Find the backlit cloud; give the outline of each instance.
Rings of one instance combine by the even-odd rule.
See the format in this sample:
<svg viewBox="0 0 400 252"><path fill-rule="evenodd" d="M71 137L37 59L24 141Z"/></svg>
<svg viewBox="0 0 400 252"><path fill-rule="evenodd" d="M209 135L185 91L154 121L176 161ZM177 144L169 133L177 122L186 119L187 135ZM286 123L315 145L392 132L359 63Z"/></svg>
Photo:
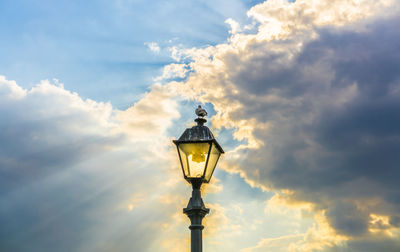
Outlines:
<svg viewBox="0 0 400 252"><path fill-rule="evenodd" d="M68 91L57 81L43 81L28 90L0 75L0 140L0 189L5 192L0 200L0 245L11 251L171 251L183 251L189 248L187 218L182 214L190 189L182 180L171 139L178 136L175 132L189 125L187 104L201 103L209 107L210 127L226 144L226 153L211 184L203 190L212 213L206 219L204 248L213 251L398 251L400 247L400 187L398 182L400 157L400 72L399 33L400 5L397 1L349 0L292 1L269 0L251 8L247 13L250 24L241 24L233 19L226 19L231 28L230 37L224 42L213 46L185 48L181 45L172 45L169 49L174 63L165 66L161 75L152 80L162 82L154 84L131 106L123 110L116 109L111 104L82 98L79 94ZM146 44L155 54L161 50L157 43Z"/></svg>
<svg viewBox="0 0 400 252"><path fill-rule="evenodd" d="M167 237L157 238L157 231L160 225L176 215L178 205L163 200L166 192L181 191L184 183L173 183L180 178L174 158L174 153L170 153L169 140L163 135L173 119L179 115L170 97L157 92L157 85L147 97L155 101L150 101L145 97L132 108L125 111L120 111L112 108L111 104L82 99L78 94L65 90L61 84L44 81L29 90L24 89L1 75L0 82L1 97L0 101L1 127L0 138L2 143L0 149L0 186L2 193L0 204L0 218L2 225L0 232L2 250L11 251L106 251L111 249L119 251L136 250L153 250L152 246L159 246ZM184 219L180 214L180 220L172 227L183 229ZM153 119L147 124L143 123L144 118L153 114ZM157 204L160 208L150 209ZM182 191L176 195L185 195Z"/></svg>
<svg viewBox="0 0 400 252"><path fill-rule="evenodd" d="M290 189L289 200L312 203L314 212L323 216L328 227L332 229L331 235L339 238L326 243L325 247L342 246L348 240L349 249L360 249L352 246L365 239L370 241L372 216L383 215L387 220L399 218L400 206L396 199L400 191L397 181L397 165L400 161L396 153L400 146L400 120L397 112L400 108L398 89L399 81L399 55L397 43L400 35L397 28L399 5L393 1L297 1L293 3L271 0L252 8L247 14L259 22L257 34L234 34L227 43L200 50L185 50L180 52L193 59L192 68L194 72L178 87L182 95L213 104L217 113L213 121L213 126L235 128L235 137L239 140L247 139L247 143L228 156L229 163L224 165L227 171L240 173L249 183L267 189ZM382 230L380 239L374 241L382 246L387 239L398 240L398 232L384 233L386 229L399 230L397 222L386 221L384 225L372 225ZM307 244L296 249L310 251ZM398 245L393 246L387 249L394 252ZM314 250L325 250L324 245ZM274 240L266 240L269 245Z"/></svg>

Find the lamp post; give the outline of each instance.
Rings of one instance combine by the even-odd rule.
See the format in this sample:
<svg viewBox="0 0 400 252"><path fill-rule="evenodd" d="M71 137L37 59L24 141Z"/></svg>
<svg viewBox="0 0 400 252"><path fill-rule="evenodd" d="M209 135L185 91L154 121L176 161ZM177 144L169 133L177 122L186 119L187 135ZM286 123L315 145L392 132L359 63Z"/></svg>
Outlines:
<svg viewBox="0 0 400 252"><path fill-rule="evenodd" d="M179 157L184 177L193 187L192 195L186 208L183 209L183 213L187 215L192 223L189 227L191 231L191 252L202 252L202 231L204 227L202 224L202 220L205 215L209 213L210 209L206 208L201 197L200 188L203 183L208 183L210 180L220 156L224 152L223 150L216 140L208 127L203 125L207 120L203 117L207 115L207 112L199 106L195 111L198 116L194 121L198 124L191 128L187 128L178 140L172 140L177 147Z"/></svg>

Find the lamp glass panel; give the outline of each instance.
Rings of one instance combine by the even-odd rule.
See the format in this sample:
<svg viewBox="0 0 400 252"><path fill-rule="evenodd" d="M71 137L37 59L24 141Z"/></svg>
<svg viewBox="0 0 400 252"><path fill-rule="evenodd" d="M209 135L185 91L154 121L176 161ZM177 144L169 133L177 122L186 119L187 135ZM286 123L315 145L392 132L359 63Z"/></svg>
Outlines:
<svg viewBox="0 0 400 252"><path fill-rule="evenodd" d="M204 178L206 182L210 182L208 181L210 180L217 163L219 158L221 154L217 147L216 149L215 143L212 143L209 160L207 166L206 172L205 174L205 178Z"/></svg>
<svg viewBox="0 0 400 252"><path fill-rule="evenodd" d="M187 178L199 178L203 176L206 163L210 146L210 143L183 143L179 145L182 160L184 157L188 166L187 171L185 170L186 168L184 167L184 171Z"/></svg>
<svg viewBox="0 0 400 252"><path fill-rule="evenodd" d="M188 176L189 172L188 165L188 161L186 157L186 154L182 148L181 148L183 144L181 144L177 147L179 148L179 152L181 163L183 170L185 176Z"/></svg>

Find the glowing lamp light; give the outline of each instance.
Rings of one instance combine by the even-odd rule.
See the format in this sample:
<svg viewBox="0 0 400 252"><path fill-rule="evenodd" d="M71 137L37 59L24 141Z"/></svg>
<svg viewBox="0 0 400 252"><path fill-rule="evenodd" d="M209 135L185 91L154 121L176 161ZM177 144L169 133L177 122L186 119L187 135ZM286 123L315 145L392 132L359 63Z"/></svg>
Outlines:
<svg viewBox="0 0 400 252"><path fill-rule="evenodd" d="M186 129L179 139L173 141L177 147L177 148L184 177L191 184L194 179L207 183L209 182L219 159L220 155L224 153L223 150L216 140L208 127L203 125L206 121L206 119L200 117L196 119L197 125L191 128Z"/></svg>

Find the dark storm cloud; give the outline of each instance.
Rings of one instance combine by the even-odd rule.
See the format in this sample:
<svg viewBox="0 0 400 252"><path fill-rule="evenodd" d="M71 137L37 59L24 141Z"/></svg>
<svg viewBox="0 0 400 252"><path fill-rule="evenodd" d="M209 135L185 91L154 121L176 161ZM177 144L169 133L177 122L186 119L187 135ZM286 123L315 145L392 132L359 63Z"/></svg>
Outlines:
<svg viewBox="0 0 400 252"><path fill-rule="evenodd" d="M261 52L255 56L249 58L246 67L234 68L231 81L241 90L241 94L229 98L241 101L243 105L240 112L233 114L232 118L245 119L256 118L259 123L269 122L273 126L268 130L255 130L255 138L262 139L265 145L259 149L246 152L247 158L242 167L249 179L264 185L294 190L293 199L316 203L316 209L324 209L331 225L339 233L356 237L364 235L368 230L371 213L391 216L396 219L400 212L400 184L398 184L400 157L400 33L397 25L400 19L384 20L367 25L367 29L361 32L343 31L326 27L318 31L319 38L306 44L299 54L295 55L294 60L287 61L285 53L278 54ZM240 65L243 58L228 56L232 65ZM370 202L375 197L382 201L385 206L379 206ZM265 97L272 94L280 98L272 102ZM364 200L369 203L362 206Z"/></svg>
<svg viewBox="0 0 400 252"><path fill-rule="evenodd" d="M379 251L392 252L396 252L400 251L400 245L398 241L392 239L386 238L382 238L378 236L372 236L370 237L366 237L366 239L362 239L353 241L349 241L347 246L345 247L336 247L328 248L324 251L331 252L358 252L373 251L371 252Z"/></svg>
<svg viewBox="0 0 400 252"><path fill-rule="evenodd" d="M331 224L334 229L343 234L352 236L363 235L366 231L368 227L368 219L369 217L367 212L363 212L356 208L353 204L338 201L332 203L328 209L326 214L331 221Z"/></svg>

